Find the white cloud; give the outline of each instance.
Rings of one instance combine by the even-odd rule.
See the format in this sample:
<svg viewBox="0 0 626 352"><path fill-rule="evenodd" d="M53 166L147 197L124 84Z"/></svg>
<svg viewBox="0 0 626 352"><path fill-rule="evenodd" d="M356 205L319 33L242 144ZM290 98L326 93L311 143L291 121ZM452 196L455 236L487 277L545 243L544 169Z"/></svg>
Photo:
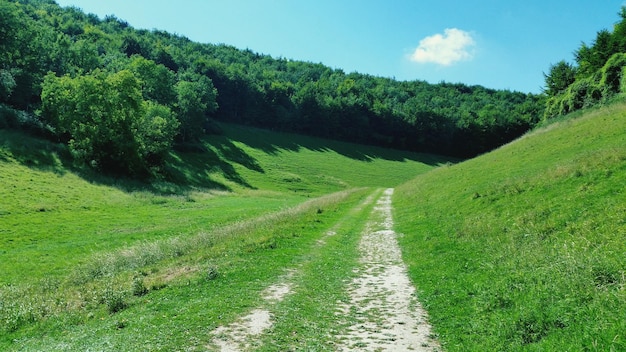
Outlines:
<svg viewBox="0 0 626 352"><path fill-rule="evenodd" d="M409 60L420 63L435 63L444 66L448 66L459 61L472 59L473 55L471 49L475 46L475 42L470 33L464 31L456 28L449 28L444 30L444 34L436 34L425 38L420 41L419 45L411 55Z"/></svg>

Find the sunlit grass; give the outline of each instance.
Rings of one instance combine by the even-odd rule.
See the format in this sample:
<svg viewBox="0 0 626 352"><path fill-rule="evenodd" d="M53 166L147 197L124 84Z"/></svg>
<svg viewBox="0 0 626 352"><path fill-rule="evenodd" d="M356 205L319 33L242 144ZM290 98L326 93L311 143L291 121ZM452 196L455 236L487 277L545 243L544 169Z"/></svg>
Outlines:
<svg viewBox="0 0 626 352"><path fill-rule="evenodd" d="M173 152L160 176L147 183L103 176L73 165L64 146L29 137L20 133L0 130L0 332L0 349L39 349L50 348L84 350L118 346L121 350L174 349L184 346L204 347L208 340L207 329L235 318L259 299L254 293L278 277L284 269L309 256L308 249L339 218L371 192L370 187L392 187L447 160L430 156L282 134L235 126L225 126L226 136L211 136L190 150ZM191 331L204 337L197 341L189 336ZM347 250L349 243L340 243Z"/></svg>
<svg viewBox="0 0 626 352"><path fill-rule="evenodd" d="M622 350L626 348L626 305L625 276L626 196L623 191L626 178L626 106L620 104L590 112L577 119L563 121L534 132L496 151L460 164L434 170L398 188L395 199L398 229L406 235L400 239L413 278L445 348L450 351L519 350Z"/></svg>

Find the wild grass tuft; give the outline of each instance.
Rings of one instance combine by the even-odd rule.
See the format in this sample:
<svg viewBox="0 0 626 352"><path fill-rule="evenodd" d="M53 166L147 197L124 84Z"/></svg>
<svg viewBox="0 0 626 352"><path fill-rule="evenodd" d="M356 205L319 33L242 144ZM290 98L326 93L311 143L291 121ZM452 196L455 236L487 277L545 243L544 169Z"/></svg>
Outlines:
<svg viewBox="0 0 626 352"><path fill-rule="evenodd" d="M110 287L106 287L102 293L100 299L100 303L105 305L109 313L113 314L121 311L128 307L127 298L126 299L127 294L125 291Z"/></svg>
<svg viewBox="0 0 626 352"><path fill-rule="evenodd" d="M207 280L211 281L217 279L220 275L218 268L215 266L210 266L207 270L206 276Z"/></svg>

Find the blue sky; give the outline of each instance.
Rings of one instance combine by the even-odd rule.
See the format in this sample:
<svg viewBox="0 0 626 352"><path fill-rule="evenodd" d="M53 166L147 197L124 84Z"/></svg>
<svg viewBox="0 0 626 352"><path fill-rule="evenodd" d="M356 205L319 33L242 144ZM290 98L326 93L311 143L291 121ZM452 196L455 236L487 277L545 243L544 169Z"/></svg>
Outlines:
<svg viewBox="0 0 626 352"><path fill-rule="evenodd" d="M544 85L543 73L549 70L550 65L564 59L572 62L574 52L582 42L591 43L600 29L610 29L619 19L620 7L626 5L625 0L465 0L317 0L313 1L283 0L56 0L62 6L75 6L101 17L112 14L128 22L135 28L166 30L203 43L222 43L276 57L320 63L349 72L353 71L402 80L423 80L433 83L444 81L477 84L492 88L539 93Z"/></svg>

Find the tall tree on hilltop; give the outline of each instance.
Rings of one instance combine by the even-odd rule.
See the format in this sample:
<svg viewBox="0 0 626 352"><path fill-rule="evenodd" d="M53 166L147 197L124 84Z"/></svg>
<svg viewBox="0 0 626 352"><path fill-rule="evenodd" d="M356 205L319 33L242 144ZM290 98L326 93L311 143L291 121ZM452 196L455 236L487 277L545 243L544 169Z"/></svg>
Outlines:
<svg viewBox="0 0 626 352"><path fill-rule="evenodd" d="M550 96L554 96L563 92L575 81L576 77L576 70L574 66L563 60L555 64L550 66L549 73L544 75L546 87L545 92Z"/></svg>

